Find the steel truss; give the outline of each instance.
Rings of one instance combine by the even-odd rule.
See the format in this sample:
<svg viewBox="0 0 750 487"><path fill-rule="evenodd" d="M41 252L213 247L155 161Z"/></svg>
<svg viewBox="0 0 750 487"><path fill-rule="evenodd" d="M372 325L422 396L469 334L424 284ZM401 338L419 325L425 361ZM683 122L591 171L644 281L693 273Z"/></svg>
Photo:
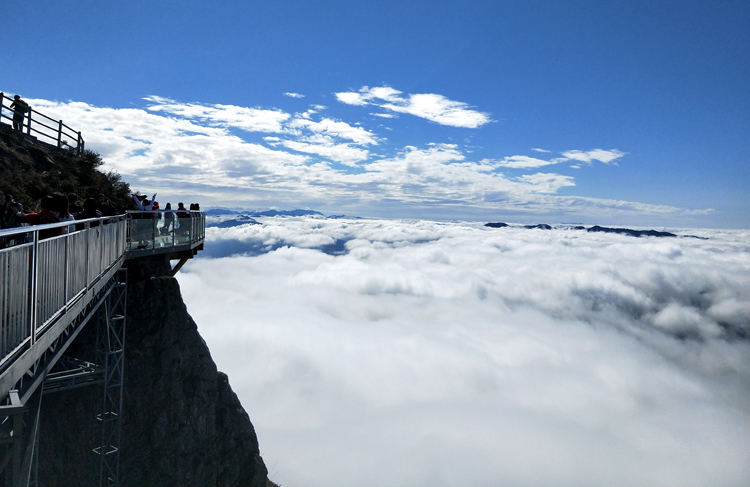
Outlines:
<svg viewBox="0 0 750 487"><path fill-rule="evenodd" d="M107 285L103 287L96 297L66 328L18 382L0 407L0 479L7 487L37 485L39 426L42 395L89 385L99 384L103 385L101 412L96 415L102 426L101 442L93 448L95 459L94 485L103 486L117 486L119 481L119 448L124 360L124 345L126 312L127 269L120 269ZM62 356L65 351L92 317L96 317L97 329L97 364Z"/></svg>
<svg viewBox="0 0 750 487"><path fill-rule="evenodd" d="M127 270L123 269L118 272L123 277L112 293L108 295L103 316L97 329L97 358L98 366L103 369L103 384L102 409L97 418L102 424L101 442L93 451L98 458L98 475L100 487L116 487L119 483L120 419L122 410L125 332L126 328Z"/></svg>

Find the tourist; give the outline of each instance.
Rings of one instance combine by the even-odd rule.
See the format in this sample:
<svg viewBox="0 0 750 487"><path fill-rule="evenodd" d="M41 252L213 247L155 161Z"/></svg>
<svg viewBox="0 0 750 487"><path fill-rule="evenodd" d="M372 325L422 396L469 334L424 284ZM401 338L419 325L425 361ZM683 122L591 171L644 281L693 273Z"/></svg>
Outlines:
<svg viewBox="0 0 750 487"><path fill-rule="evenodd" d="M83 211L83 207L77 203L78 197L75 193L68 194L69 211L72 216L77 219L77 214Z"/></svg>
<svg viewBox="0 0 750 487"><path fill-rule="evenodd" d="M93 198L87 198L84 202L83 206L83 210L76 216L76 220L83 220L95 218L100 218L104 215L97 209L97 201ZM89 227L95 227L99 225L99 222L91 222ZM76 225L78 230L85 228L83 224Z"/></svg>
<svg viewBox="0 0 750 487"><path fill-rule="evenodd" d="M103 193L99 193L96 198L97 204L97 210L101 212L102 216L115 216L120 212L110 202Z"/></svg>
<svg viewBox="0 0 750 487"><path fill-rule="evenodd" d="M161 234L164 235L168 234L170 230L170 225L172 225L174 221L174 213L171 207L171 203L168 202L163 213L164 218L164 222L161 230Z"/></svg>
<svg viewBox="0 0 750 487"><path fill-rule="evenodd" d="M157 194L155 192L151 200L147 199L144 195L136 194L132 194L133 199L136 205L140 211L153 211L153 203Z"/></svg>
<svg viewBox="0 0 750 487"><path fill-rule="evenodd" d="M53 210L57 215L60 222L66 222L76 220L69 210L69 201L66 195L59 193L52 193L54 203L54 208ZM61 227L61 233L65 234L76 229L72 224L70 227Z"/></svg>
<svg viewBox="0 0 750 487"><path fill-rule="evenodd" d="M13 121L13 127L15 130L22 131L23 130L25 114L30 111L30 107L26 102L21 99L19 95L15 95L14 100L10 106L10 108L14 110Z"/></svg>
<svg viewBox="0 0 750 487"><path fill-rule="evenodd" d="M46 224L57 223L61 221L57 212L55 211L56 205L54 194L43 197L40 204L41 208L40 212L24 214L19 212L16 217L19 221L33 225L42 225ZM58 228L39 231L39 240L61 235L63 230Z"/></svg>

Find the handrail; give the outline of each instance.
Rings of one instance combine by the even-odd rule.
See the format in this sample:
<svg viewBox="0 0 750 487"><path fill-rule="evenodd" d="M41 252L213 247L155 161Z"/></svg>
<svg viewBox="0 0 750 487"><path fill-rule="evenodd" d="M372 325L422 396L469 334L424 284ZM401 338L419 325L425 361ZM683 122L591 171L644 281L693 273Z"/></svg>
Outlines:
<svg viewBox="0 0 750 487"><path fill-rule="evenodd" d="M129 229L127 250L131 253L142 251L164 251L201 242L205 239L205 213L199 211L183 210L162 210L147 211L127 211L129 223L128 228Z"/></svg>
<svg viewBox="0 0 750 487"><path fill-rule="evenodd" d="M53 140L58 148L65 146L69 147L76 151L78 157L83 154L85 144L80 131L76 132L75 130L64 124L62 120L55 120L48 116L34 109L29 104L29 111L23 115L21 123L21 132L25 131L28 136L33 133ZM13 103L13 99L0 92L0 121L4 118L13 121L13 117L8 116L3 113L3 109L15 112L10 107L5 105L5 99ZM57 128L49 126L33 117L32 113L37 115L57 124ZM32 120L37 124L49 130L41 130L32 126ZM70 132L63 130L63 128L67 128Z"/></svg>
<svg viewBox="0 0 750 487"><path fill-rule="evenodd" d="M175 252L193 251L205 241L205 214L197 211L158 210L145 212L130 211L121 215L0 230L0 371L28 348L69 310L73 308L114 265L120 266L126 258Z"/></svg>
<svg viewBox="0 0 750 487"><path fill-rule="evenodd" d="M45 331L90 291L93 285L114 266L119 266L124 259L127 228L127 219L125 215L1 230L0 237L6 242L13 240L14 245L0 249L0 368L4 367L24 350L32 346ZM46 238L44 234L56 231L62 233Z"/></svg>

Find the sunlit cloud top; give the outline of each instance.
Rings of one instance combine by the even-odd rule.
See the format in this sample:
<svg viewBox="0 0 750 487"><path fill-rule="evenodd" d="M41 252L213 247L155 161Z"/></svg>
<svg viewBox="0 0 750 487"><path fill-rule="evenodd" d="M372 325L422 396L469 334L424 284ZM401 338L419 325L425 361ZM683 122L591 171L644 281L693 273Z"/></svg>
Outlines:
<svg viewBox="0 0 750 487"><path fill-rule="evenodd" d="M249 404L262 443L277 464L279 483L293 485L388 485L744 485L750 471L746 453L750 447L750 313L750 236L748 231L697 231L697 238L643 238L566 229L485 228L481 223L303 218L259 218L260 224L207 229L207 248L177 274L188 304L221 369L228 372L243 404Z"/></svg>

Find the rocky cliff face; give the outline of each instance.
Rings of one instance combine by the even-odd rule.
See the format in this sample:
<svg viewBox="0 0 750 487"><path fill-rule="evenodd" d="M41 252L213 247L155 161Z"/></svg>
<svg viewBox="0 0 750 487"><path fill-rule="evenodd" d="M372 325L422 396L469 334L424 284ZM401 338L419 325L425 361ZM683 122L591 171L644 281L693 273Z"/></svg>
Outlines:
<svg viewBox="0 0 750 487"><path fill-rule="evenodd" d="M177 281L169 276L170 266L164 256L128 260L128 289L125 367L120 466L120 486L269 486L266 468L260 455L256 434L248 416L230 386L226 375L218 371L182 300ZM89 483L94 455L91 451L101 432L94 418L101 403L101 387L90 386L82 389L45 395L43 399L39 479L41 485L85 485ZM69 355L91 360L96 328L90 323L69 350Z"/></svg>

